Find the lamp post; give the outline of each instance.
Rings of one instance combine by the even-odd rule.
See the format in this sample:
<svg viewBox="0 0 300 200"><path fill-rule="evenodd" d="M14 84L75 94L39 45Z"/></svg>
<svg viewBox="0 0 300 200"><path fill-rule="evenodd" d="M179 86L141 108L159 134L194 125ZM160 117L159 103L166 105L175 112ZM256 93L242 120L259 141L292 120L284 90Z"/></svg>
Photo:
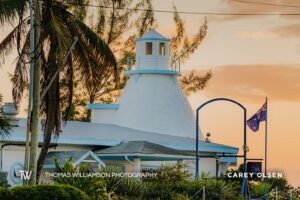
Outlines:
<svg viewBox="0 0 300 200"><path fill-rule="evenodd" d="M199 176L199 124L199 111L205 106L210 103L217 101L225 101L233 103L236 105L237 105L243 110L244 116L244 125L243 123L244 131L243 152L244 152L243 156L244 160L244 174L247 170L247 163L246 165L247 159L247 153L248 149L247 144L246 125L247 117L247 111L245 107L243 105L236 101L231 99L225 98L217 98L207 101L198 107L196 111L196 161L195 178L198 178ZM241 189L241 193L242 193L245 198L247 194L247 192L246 187L247 189L246 179L244 175Z"/></svg>

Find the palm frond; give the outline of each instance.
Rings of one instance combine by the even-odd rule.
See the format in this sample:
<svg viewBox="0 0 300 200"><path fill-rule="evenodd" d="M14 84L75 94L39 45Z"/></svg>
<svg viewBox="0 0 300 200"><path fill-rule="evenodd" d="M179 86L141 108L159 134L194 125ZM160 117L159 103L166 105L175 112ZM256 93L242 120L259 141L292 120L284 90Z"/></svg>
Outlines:
<svg viewBox="0 0 300 200"><path fill-rule="evenodd" d="M66 105L62 105L63 109L63 117L64 121L67 121L72 109L73 95L73 87L74 79L73 81L74 72L73 59L71 54L70 56L67 63L67 69L65 70L64 77L65 82L64 96L60 98L65 98L65 101L61 101Z"/></svg>
<svg viewBox="0 0 300 200"><path fill-rule="evenodd" d="M97 70L97 58L91 53L87 53L89 52L85 50L89 48L88 47L87 44L83 41L81 36L78 36L78 41L74 49L73 50L73 54L74 60L77 64L76 69L80 72L81 76L80 80L84 81L84 85L88 86L88 87L94 83L94 79L100 74Z"/></svg>
<svg viewBox="0 0 300 200"><path fill-rule="evenodd" d="M11 80L13 84L12 94L14 102L17 104L15 105L19 105L25 91L28 85L28 69L27 65L29 58L29 48L30 34L28 33L26 37L26 39L23 45L23 47L21 51L22 52L19 56L17 60L17 62L14 73L11 79Z"/></svg>
<svg viewBox="0 0 300 200"><path fill-rule="evenodd" d="M10 132L11 130L9 122L7 122L3 116L0 116L0 135L3 139L4 138L10 135Z"/></svg>
<svg viewBox="0 0 300 200"><path fill-rule="evenodd" d="M5 56L7 56L12 50L15 44L17 36L17 31L18 33L19 29L20 28L16 27L0 42L0 68L2 63L3 64L5 61Z"/></svg>
<svg viewBox="0 0 300 200"><path fill-rule="evenodd" d="M73 50L74 54L74 59L77 64L77 68L82 74L81 80L83 80L84 84L88 89L89 91L93 89L96 84L99 84L99 81L103 75L105 71L109 70L113 70L115 73L115 79L118 80L118 76L116 62L115 58L113 54L106 43L100 38L88 27L83 24L77 20L73 21L70 20L70 22L68 22L68 26L73 34L78 37L78 42Z"/></svg>
<svg viewBox="0 0 300 200"><path fill-rule="evenodd" d="M82 33L83 36L85 36L84 40L85 39L88 45L89 45L93 48L92 49L88 49L88 51L91 51L97 55L98 59L101 60L109 66L114 66L114 67L116 71L117 64L116 59L113 53L107 44L100 38L99 38L97 34L82 22L77 20L73 22L75 23L75 24L79 29Z"/></svg>
<svg viewBox="0 0 300 200"><path fill-rule="evenodd" d="M89 4L89 0L66 0L66 4L68 4L69 8L77 19L83 21L86 17L87 13L87 9L88 10L86 6L82 6L82 4Z"/></svg>
<svg viewBox="0 0 300 200"><path fill-rule="evenodd" d="M18 24L2 41L0 44L0 64L5 62L5 56L9 54L14 46L16 43L19 54L21 52L20 48L22 41L22 35L25 31L24 21L25 21L23 18L25 10L27 7L27 1L23 0L19 1L20 0L0 0L0 25L2 25L6 22L8 22L12 25L13 25L13 21L18 18L19 19Z"/></svg>
<svg viewBox="0 0 300 200"><path fill-rule="evenodd" d="M10 135L10 125L8 121L6 120L5 120L2 107L1 108L2 100L3 98L1 94L0 95L0 136L3 138Z"/></svg>
<svg viewBox="0 0 300 200"><path fill-rule="evenodd" d="M64 13L65 13L63 9L61 7L57 6L53 6L49 8L50 16L50 22L49 22L51 33L56 36L54 37L52 37L56 40L58 44L58 59L59 65L63 65L63 60L65 52L66 52L71 45L71 43L72 39L67 26L66 27L64 19L65 20L62 15Z"/></svg>
<svg viewBox="0 0 300 200"><path fill-rule="evenodd" d="M7 22L12 23L12 21L16 19L18 16L20 12L20 8L22 10L24 10L26 5L25 1L21 0L0 0L0 24L1 26L5 24Z"/></svg>

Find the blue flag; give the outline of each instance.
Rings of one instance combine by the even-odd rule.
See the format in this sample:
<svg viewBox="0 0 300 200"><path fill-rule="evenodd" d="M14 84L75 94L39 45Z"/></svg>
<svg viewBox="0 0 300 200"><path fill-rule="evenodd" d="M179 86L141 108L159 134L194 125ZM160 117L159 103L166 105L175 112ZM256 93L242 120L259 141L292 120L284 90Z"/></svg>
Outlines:
<svg viewBox="0 0 300 200"><path fill-rule="evenodd" d="M247 124L250 129L254 132L257 132L259 130L259 126L260 122L265 121L266 121L267 108L267 104L265 103L251 118L247 120Z"/></svg>

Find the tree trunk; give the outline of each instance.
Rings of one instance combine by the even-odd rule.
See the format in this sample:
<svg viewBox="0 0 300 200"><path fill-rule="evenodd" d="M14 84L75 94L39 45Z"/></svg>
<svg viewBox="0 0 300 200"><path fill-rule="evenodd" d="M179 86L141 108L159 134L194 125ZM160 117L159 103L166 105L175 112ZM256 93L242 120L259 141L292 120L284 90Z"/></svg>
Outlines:
<svg viewBox="0 0 300 200"><path fill-rule="evenodd" d="M30 185L35 185L36 183L37 171L37 152L38 148L39 126L39 117L40 95L40 80L41 62L40 55L36 55L36 53L34 53L34 70L33 87L32 110L32 117L31 132L30 155L29 169L31 172L31 176L29 182ZM34 17L33 21L34 31L34 40L29 42L34 42L34 52L39 52L41 51L40 40L41 29L40 25L40 21L39 16L41 16L35 13L40 12L40 5L39 1L35 0L32 2L35 4L36 8Z"/></svg>
<svg viewBox="0 0 300 200"><path fill-rule="evenodd" d="M58 76L49 89L47 93L46 108L46 122L44 130L44 134L43 143L40 154L38 159L37 170L37 182L38 182L43 164L45 158L48 152L49 146L50 146L52 133L54 132L55 126L55 120L57 119L57 115L59 112L59 108L57 108L58 96L58 92L57 92L59 81ZM53 44L53 39L50 47L49 58L48 60L49 64L49 70L50 76L49 81L53 76L58 68L58 67L56 55L57 44Z"/></svg>

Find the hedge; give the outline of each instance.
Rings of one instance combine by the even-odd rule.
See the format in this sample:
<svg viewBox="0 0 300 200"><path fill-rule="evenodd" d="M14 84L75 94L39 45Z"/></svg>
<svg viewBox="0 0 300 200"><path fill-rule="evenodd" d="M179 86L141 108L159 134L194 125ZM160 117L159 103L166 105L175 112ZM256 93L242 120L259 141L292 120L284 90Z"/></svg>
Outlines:
<svg viewBox="0 0 300 200"><path fill-rule="evenodd" d="M12 199L8 197L12 196L10 194L10 190L9 190L5 188L0 187L0 198L1 200Z"/></svg>
<svg viewBox="0 0 300 200"><path fill-rule="evenodd" d="M36 186L19 186L12 188L7 189L3 188L0 188L0 199L3 200L42 200L40 199L47 200L89 200L89 198L85 193L78 189L74 187L65 185L38 185Z"/></svg>

